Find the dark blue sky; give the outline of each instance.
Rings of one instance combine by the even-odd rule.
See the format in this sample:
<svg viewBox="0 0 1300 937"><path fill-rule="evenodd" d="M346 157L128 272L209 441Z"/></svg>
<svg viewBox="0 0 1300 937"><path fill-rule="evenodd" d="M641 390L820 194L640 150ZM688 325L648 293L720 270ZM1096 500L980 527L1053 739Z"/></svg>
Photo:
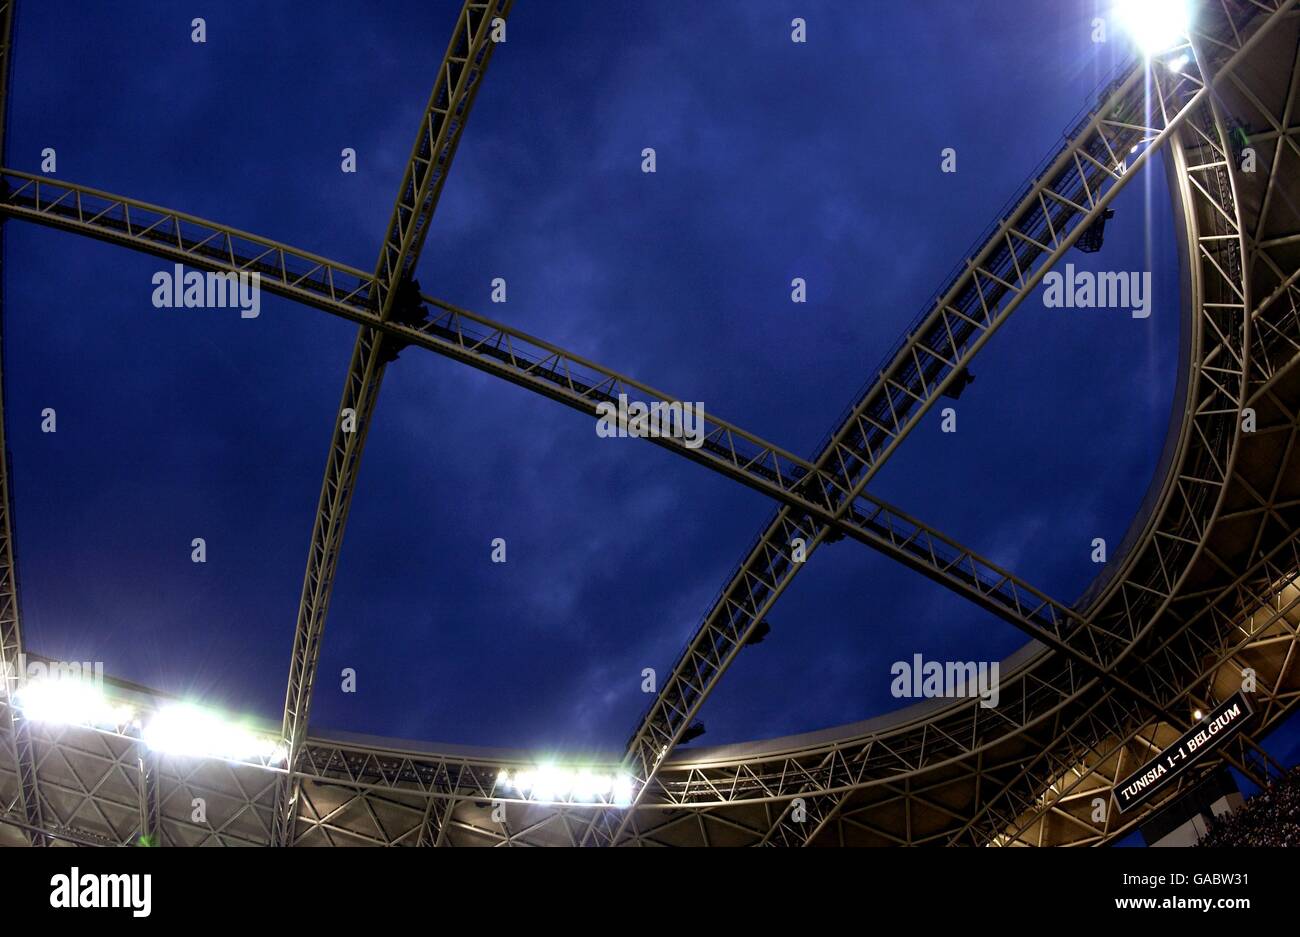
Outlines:
<svg viewBox="0 0 1300 937"><path fill-rule="evenodd" d="M425 291L533 332L809 456L854 393L1125 50L1089 41L1095 2L543 2L519 0L475 106L417 271ZM225 310L154 310L149 277L170 265L143 255L11 221L6 236L5 364L26 632L31 649L60 658L103 660L112 674L278 719L314 509L355 326L268 295L256 321ZM642 441L597 438L592 419L451 361L411 349L389 369L365 456L327 625L313 726L459 743L617 750L642 712L641 668L667 670L773 505L762 496ZM57 149L59 178L162 203L370 270L459 0L418 3L21 4L11 102L8 165L36 172L42 147ZM873 483L873 490L1069 602L1091 581L1090 540L1119 542L1151 478L1169 414L1179 317L1176 252L1160 166L1123 193L1102 254L1072 263L1155 272L1154 315L1142 322L1115 311L1048 310L1032 299L982 353L952 436L930 415ZM744 654L705 710L709 743L781 735L889 711L889 664L913 655L998 660L1024 642L1016 630L853 541L821 550L775 609L769 640ZM791 17L808 19L808 44L790 43ZM808 279L808 304L788 301L793 276ZM940 174L939 151L956 147L960 171ZM508 279L509 303L490 303L491 278ZM509 563L489 563L492 538L507 538ZM207 44L189 41L192 16L207 17ZM341 148L356 148L360 172L339 172ZM357 669L359 693L339 692L341 668ZM207 538L207 565L190 563L190 540ZM58 410L58 434L40 433L42 408ZM639 171L644 146L657 148L658 173Z"/></svg>

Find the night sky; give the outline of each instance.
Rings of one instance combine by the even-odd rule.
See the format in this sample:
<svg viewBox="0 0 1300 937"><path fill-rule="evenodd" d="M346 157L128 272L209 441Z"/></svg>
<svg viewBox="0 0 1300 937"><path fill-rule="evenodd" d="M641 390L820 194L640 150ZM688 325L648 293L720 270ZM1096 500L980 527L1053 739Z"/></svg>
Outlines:
<svg viewBox="0 0 1300 937"><path fill-rule="evenodd" d="M1097 2L599 2L519 0L478 97L416 272L425 292L525 330L688 401L807 457L913 319L1129 48L1090 41ZM102 660L109 674L279 721L307 549L331 432L356 326L265 293L257 320L224 309L153 309L150 278L170 262L14 221L5 236L5 376L25 632L30 650L61 659ZM772 508L768 498L642 440L598 438L591 418L448 359L412 348L389 368L361 470L324 640L312 727L454 743L618 752L646 706L641 669L668 670ZM6 164L35 173L43 147L57 150L57 177L186 211L370 270L460 0L401 3L21 3L16 28ZM1153 272L1154 314L1046 308L1031 298L978 357L951 435L933 410L872 483L872 491L1071 603L1099 570L1088 557L1094 536L1117 546L1152 478L1170 414L1180 316L1176 246L1161 162L1122 193L1101 254L1068 258L1080 268ZM819 551L776 607L768 640L744 652L704 710L708 744L768 737L867 718L909 703L890 697L890 663L902 659L1000 660L1025 642L1021 632L848 539ZM190 42L191 17L207 17L207 43ZM942 148L958 150L958 173L939 172ZM790 302L790 279L807 279L808 303ZM808 43L791 43L790 20L807 19ZM491 303L492 278L508 280L508 303ZM359 172L340 172L342 148L356 148ZM207 539L207 564L190 562L192 538ZM508 563L489 562L494 537L506 538ZM356 668L358 693L340 692L344 667ZM658 172L640 172L645 146L657 149ZM56 409L58 433L41 433L41 412Z"/></svg>

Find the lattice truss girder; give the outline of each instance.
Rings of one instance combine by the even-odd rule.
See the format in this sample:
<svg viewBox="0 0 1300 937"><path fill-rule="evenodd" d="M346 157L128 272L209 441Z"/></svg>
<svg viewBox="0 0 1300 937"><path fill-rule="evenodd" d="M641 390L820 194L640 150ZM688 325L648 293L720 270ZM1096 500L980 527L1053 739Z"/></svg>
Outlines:
<svg viewBox="0 0 1300 937"><path fill-rule="evenodd" d="M459 14L409 158L373 278L371 291L381 322L389 322L397 311L401 284L410 281L450 166L494 47L491 34L508 14L514 0L466 0ZM312 691L337 563L363 451L389 354L393 340L380 331L362 326L357 337L334 426L310 547L295 633L282 728L290 765L296 763L307 729ZM277 787L273 845L285 845L290 841L300 793L291 776L284 776ZM409 323L410 309L400 316Z"/></svg>
<svg viewBox="0 0 1300 937"><path fill-rule="evenodd" d="M1230 116L1238 150L1253 149L1258 164L1255 172L1237 174L1244 216L1252 220L1246 233L1250 252L1249 262L1255 302L1251 355L1252 397L1258 397L1266 383L1292 366L1300 349L1297 306L1300 295L1295 282L1300 273L1300 205L1288 184L1300 174L1300 117L1297 113L1297 96L1300 92L1300 74L1296 67L1296 30L1284 28L1269 35L1260 51L1260 61L1285 67L1251 67L1233 75L1221 93L1222 107Z"/></svg>
<svg viewBox="0 0 1300 937"><path fill-rule="evenodd" d="M1040 755L1022 767L1013 780L986 801L981 814L961 833L979 842L1024 842L1024 832L1048 813L1062 814L1061 801L1080 798L1084 793L1108 799L1115 782L1127 777L1181 732L1181 727L1142 718L1128 701L1122 700L1115 691L1107 691L1097 705L1111 708L1101 720L1091 708L1077 721L1053 735ZM1260 716L1255 735L1268 731L1290 713L1297 699L1297 677L1291 665L1295 650L1295 590L1297 539L1295 535L1211 600L1205 617L1233 616L1233 637L1208 652L1196 677L1188 681L1171 703L1204 708L1240 689L1246 660L1255 668L1258 682L1253 699ZM1072 822L1075 833L1087 825L1087 836L1112 837L1128 831L1146 814L1144 810L1122 826L1109 806L1104 824L1085 824L1077 814ZM1244 736L1235 753L1230 750L1223 759L1242 767L1254 759L1249 738ZM1276 576L1281 565L1288 569L1283 579ZM1127 745L1132 756L1120 762ZM1053 838L1053 842L1077 841L1072 839ZM1047 828L1035 827L1040 838ZM1121 732L1125 725L1133 727L1126 735ZM1197 622L1188 622L1183 628L1190 630Z"/></svg>
<svg viewBox="0 0 1300 937"><path fill-rule="evenodd" d="M27 217L52 223L76 223L83 233L124 237L132 246L173 251L192 263L221 269L258 270L272 278L268 285L292 295L301 290L347 305L361 301L362 307L348 309L349 317L372 325L383 325L384 311L365 308L364 302L385 293L378 276L368 283L356 271L196 219L85 189L58 187L42 201L40 178L16 176L10 205L30 209ZM892 548L908 563L935 571L963 591L1050 643L1058 640L1070 617L1066 611L1004 573L909 518L866 496L860 496L840 525L867 542ZM1037 210L1049 244L1059 244L1058 230L1065 226L1070 209L1080 205L1061 194L1072 180L1082 186L1084 205L1098 210L1100 200L1087 182L1085 167L1095 175L1104 168L1085 145L1073 154L1057 185L1037 194L1038 208L1029 210L1029 221L1001 232L1007 248L992 253L993 261L974 268L966 302L978 302L986 325L992 315L987 293L1004 294L1003 282L990 285L986 277L1002 280L995 271L1009 262L1022 286L1027 284L1022 269L1043 242L1030 238ZM790 492L792 477L807 481L815 475L807 464L751 437L760 452L740 455L736 439L748 436L721 425L710 437L711 444L722 438L723 446L709 445L707 456L716 457L720 447L731 472L744 471L770 485L774 478L790 503L809 510L797 531L807 534L813 518L828 519L834 515L803 500L800 489ZM322 500L332 506L346 506L349 497L347 443L332 448L331 473ZM313 567L324 566L337 557L337 549L330 549L327 536L339 530L339 524L324 523L312 546ZM953 306L948 302L939 309L944 334L951 337L979 324L951 321ZM355 367L349 377L345 403L353 396L371 400L364 374ZM1090 149L1097 152L1104 148L1108 157L1127 140L1110 136L1104 123ZM303 638L294 651L295 668L306 669L316 645ZM304 596L327 591L329 578L310 568ZM624 391L626 383L607 373L607 381L590 384ZM361 420L362 431L345 437L357 452L368 421ZM491 329L494 351L509 334L500 327ZM540 357L543 363L560 364L558 348ZM580 395L592 409L599 395ZM1016 242L1031 245L1017 259ZM845 466L844 443L838 443L841 467ZM464 331L456 329L457 342L464 350ZM917 371L922 381L934 372L932 368ZM394 221L394 233L403 214L399 209ZM443 305L450 318L459 313ZM899 405L890 403L891 412L899 412ZM869 409L861 419L871 421ZM187 237L187 228L199 229ZM364 353L366 335L359 346Z"/></svg>
<svg viewBox="0 0 1300 937"><path fill-rule="evenodd" d="M743 766L743 770L732 773L721 772L721 776L701 771L693 779L697 790L708 790L707 796L723 799L747 788L751 792L756 790L768 792L790 778L804 778L808 769L807 763L793 760L780 770L768 774L749 765ZM932 733L932 725L925 725L919 747L911 749L917 760L909 762L905 753L909 750L896 742L891 746L888 742L878 746L885 761L904 764L907 768L918 768L927 755L924 751L926 743L931 743L928 757L935 758L935 740L944 740L945 733ZM850 760L837 751L829 753L821 759L821 764L829 777L834 777L838 771L841 777L851 777ZM1050 723L1040 723L1051 726L1052 732L1042 742L1059 737L1072 737L1073 730L1064 728L1062 709ZM711 819L707 823L721 824L723 829L729 829L733 835L742 835L746 826L729 819ZM1112 709L1105 715L1106 723L1113 726L1118 723L1120 711ZM701 815L696 811L695 820L701 836L709 836ZM1016 733L1007 733L1011 739L1022 739L1027 737L1024 729L1017 729ZM563 828L571 835L572 825L566 814L557 814L564 819ZM856 819L856 811L844 821L861 825L864 821ZM1209 246L1204 253L1208 261L1214 258L1214 246ZM1071 696L1078 699L1084 698L1084 691L1080 690ZM679 823L674 820L669 820L659 825L665 827ZM870 757L859 757L859 763L870 764ZM1095 709L1088 709L1089 718L1096 719ZM1203 173L1210 171L1210 167L1196 170ZM513 841L509 834L504 841ZM815 816L816 805L810 813ZM718 831L714 829L714 837L718 837ZM777 784L773 783L772 778L778 779ZM1058 681L1052 681L1053 685L1059 685ZM1092 737L1096 737L1095 725ZM542 822L558 822L554 819ZM683 823L690 826L689 819ZM1112 701L1107 700L1109 705L1114 705ZM934 738L926 739L930 734Z"/></svg>
<svg viewBox="0 0 1300 937"><path fill-rule="evenodd" d="M418 804L410 798L422 791L460 790L478 801L460 809L451 825L453 842L563 842L573 828L572 820L556 811L538 813L537 806L513 806L515 812L530 812L532 817L507 817L507 828L488 819L485 805L493 796L494 767L396 758L382 752L309 745L308 771L330 790L352 789L346 801L328 802L319 816L314 805L305 823L330 842L408 842L420 814L406 810L411 826L393 819L393 803ZM934 724L922 726L919 739L871 739L881 773L892 771L918 772L937 761L936 745L953 733L936 731ZM1061 716L1034 724L1009 726L1003 741L1023 753L1048 744L1062 735ZM704 815L696 809L697 827L712 842L729 842L745 836L744 829L762 829L760 820L738 821L731 815ZM634 841L658 842L693 826L674 815L652 812ZM734 777L768 777L766 793L780 794L771 777L805 781L810 769L808 760L793 760L780 771L764 772L752 763ZM714 798L745 797L745 784L723 782L721 772L699 772L697 789ZM880 821L864 816L869 808L856 804L834 835L848 842L865 835L864 829L881 829ZM870 756L831 753L821 759L831 773L851 784L860 784L867 775L853 776L844 765L872 762ZM922 810L944 792L927 794L936 783L911 785L915 808ZM1041 708L1029 697L984 715L995 717L1018 711L1029 714ZM753 812L769 804L746 807L744 801L731 801L728 810ZM1071 700L1082 698L1089 683L1066 695ZM1108 715L1096 725L1117 726L1117 716ZM971 737L988 738L983 729L971 725ZM314 803L318 797L314 780L307 795ZM914 841L924 841L916 820ZM897 790L900 777L883 782ZM1254 573L1271 582L1267 569ZM987 775L996 779L996 768L987 768ZM979 758L993 761L985 748ZM129 802L121 804L122 811L129 815ZM1082 739L1100 737L1083 731ZM1279 557L1275 563L1287 566L1288 560ZM1058 684L1052 679L1040 691ZM814 803L809 816L819 816Z"/></svg>
<svg viewBox="0 0 1300 937"><path fill-rule="evenodd" d="M1167 489L1164 502L1142 548L1131 552L1115 580L1087 616L1108 639L1099 651L1107 666L1113 668L1148 634L1202 554L1202 545L1222 500L1232 470L1247 388L1245 372L1249 329L1247 286L1243 260L1243 234L1239 227L1226 143L1219 139L1212 106L1204 102L1185 124L1184 133L1197 147L1201 158L1193 163L1181 155L1175 162L1182 179L1189 216L1196 215L1192 261L1199 271L1198 298L1193 313L1194 349L1176 477ZM1147 691L1158 675L1139 670L1133 674Z"/></svg>
<svg viewBox="0 0 1300 937"><path fill-rule="evenodd" d="M376 278L382 289L380 302L385 302L387 290L414 269L466 121L496 43L490 40L493 29L504 23L515 0L466 0L461 10L406 167L377 266Z"/></svg>
<svg viewBox="0 0 1300 937"><path fill-rule="evenodd" d="M137 740L117 734L77 728L39 726L34 731L39 752L38 769L46 813L46 826L59 842L82 842L94 845L136 845L144 835L161 845L262 845L269 840L274 775L263 767L233 764L214 759L171 759L142 751Z"/></svg>
<svg viewBox="0 0 1300 937"><path fill-rule="evenodd" d="M1147 717L1116 689L1099 693L1100 681L1090 681L1051 714L1008 739L1021 753L1010 760L1011 772L989 769L989 760L1005 756L1006 746L985 747L977 758L966 760L972 772L949 779L943 770L923 772L917 790L943 790L947 806L915 811L934 825L935 811L964 820L963 824L941 823L926 832L920 823L912 824L907 842L1021 842L1087 843L1124 834L1150 811L1142 811L1121 825L1110 800L1110 790L1183 730ZM1222 632L1230 637L1214 647L1207 661L1190 676L1173 702L1204 707L1235 692L1248 665L1256 671L1259 686L1253 698L1260 718L1259 734L1286 718L1300 695L1300 674L1293 665L1300 598L1295 581L1300 564L1300 537L1294 534L1217 595L1201 594L1196 599L1204 618L1223 622ZM862 787L837 794L820 793L812 786L804 792L808 820L795 824L783 810L766 841L788 845L829 837L829 841L863 842L863 831L873 828L897 839L906 831L879 818L869 821L879 795L863 795ZM1099 796L1106 805L1105 820L1100 825L1091 820ZM1241 747L1227 758L1238 765L1250 762L1252 755ZM1065 827L1044 824L1047 815L1070 817ZM1205 623L1188 620L1179 629L1191 633ZM1203 647L1198 644L1198 658L1205 662Z"/></svg>

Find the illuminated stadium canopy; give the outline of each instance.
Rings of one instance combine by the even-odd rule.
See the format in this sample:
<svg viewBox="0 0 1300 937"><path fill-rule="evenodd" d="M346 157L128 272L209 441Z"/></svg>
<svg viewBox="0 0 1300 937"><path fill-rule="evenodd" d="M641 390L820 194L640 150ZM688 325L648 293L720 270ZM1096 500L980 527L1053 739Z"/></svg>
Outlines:
<svg viewBox="0 0 1300 937"><path fill-rule="evenodd" d="M1273 768L1258 741L1292 714L1300 689L1294 642L1300 626L1300 287L1300 128L1293 107L1300 70L1297 0L1117 3L1114 18L1135 46L950 277L813 453L782 445L543 338L425 293L413 275L446 183L477 97L494 93L488 67L505 38L514 0L465 0L453 27L373 268L357 268L206 218L79 184L59 172L0 169L0 218L102 241L159 259L175 277L158 285L160 303L187 305L180 271L233 275L231 290L255 273L261 290L358 325L320 492L295 626L282 719L273 725L119 679L65 673L25 645L19 611L11 483L0 463L0 657L0 843L234 845L723 845L896 844L1061 845L1115 842L1199 775L1227 765L1259 781ZM772 510L617 754L589 758L320 732L308 724L346 522L384 373L400 351L407 359L430 352L583 413L618 437L634 436L770 499ZM938 413L971 386L975 356L1073 251L1101 251L1119 193L1158 160L1168 180L1181 260L1181 333L1173 418L1150 492L1093 584L1067 605L916 516L880 498L871 482L931 410ZM936 696L866 721L744 744L685 747L702 734L701 709L732 665L777 627L769 613L823 544L875 550L1024 633L1030 642L996 666L997 694L927 692L920 656L908 696ZM1250 721L1148 800L1097 814L1146 764L1240 692L1250 701ZM13 2L4 3L0 106L8 106ZM666 415L652 431L619 433L637 413ZM1138 281L1127 295L1139 321ZM205 300L219 281L203 278Z"/></svg>

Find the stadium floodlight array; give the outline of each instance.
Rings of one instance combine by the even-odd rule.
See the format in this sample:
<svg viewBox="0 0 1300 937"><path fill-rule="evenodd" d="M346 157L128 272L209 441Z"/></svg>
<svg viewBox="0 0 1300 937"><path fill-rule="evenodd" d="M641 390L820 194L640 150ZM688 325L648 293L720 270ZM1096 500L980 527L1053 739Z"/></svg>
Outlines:
<svg viewBox="0 0 1300 937"><path fill-rule="evenodd" d="M245 719L188 701L164 702L151 699L133 699L129 692L115 687L112 693L92 678L40 677L27 680L14 695L14 703L28 721L47 725L88 728L134 740L151 752L176 758L213 759L271 768L283 768L287 759L287 749L275 731L260 730ZM508 798L539 804L625 807L633 801L634 781L629 773L591 767L540 762L530 766L498 772L496 790Z"/></svg>
<svg viewBox="0 0 1300 937"><path fill-rule="evenodd" d="M14 703L26 719L42 724L91 728L135 739L154 752L178 757L211 758L269 766L284 763L286 749L276 734L257 730L242 719L233 718L191 702L174 702L152 707L112 696L93 680L38 678L27 681L14 695Z"/></svg>
<svg viewBox="0 0 1300 937"><path fill-rule="evenodd" d="M109 698L98 684L90 680L37 678L26 681L14 695L13 702L28 720L46 724L118 730L132 726L136 719L136 711L131 707Z"/></svg>
<svg viewBox="0 0 1300 937"><path fill-rule="evenodd" d="M551 764L543 764L530 769L518 770L513 776L507 771L500 772L497 778L497 787L504 792L514 792L528 800L544 803L587 804L595 805L609 803L622 807L632 803L633 783L631 776L625 772L609 773L595 772L588 768L568 768Z"/></svg>
<svg viewBox="0 0 1300 937"><path fill-rule="evenodd" d="M141 734L142 741L152 750L165 754L187 757L215 757L227 760L284 762L287 752L278 737L253 730L216 712L188 703L168 705L155 713L143 727Z"/></svg>

